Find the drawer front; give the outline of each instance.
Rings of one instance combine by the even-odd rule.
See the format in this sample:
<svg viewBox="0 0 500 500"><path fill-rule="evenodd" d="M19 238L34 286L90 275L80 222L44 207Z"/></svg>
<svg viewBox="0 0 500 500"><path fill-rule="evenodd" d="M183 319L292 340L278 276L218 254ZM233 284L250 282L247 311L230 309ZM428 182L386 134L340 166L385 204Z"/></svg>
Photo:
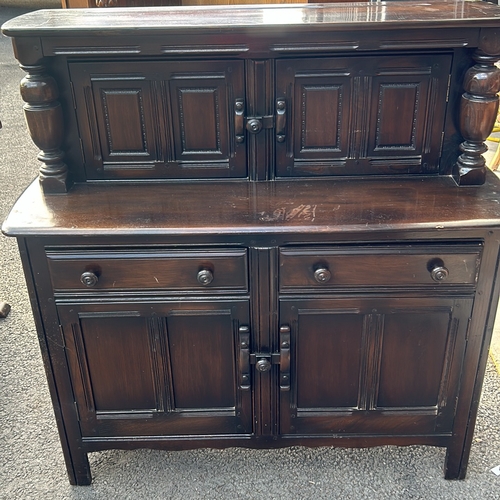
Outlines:
<svg viewBox="0 0 500 500"><path fill-rule="evenodd" d="M476 285L482 247L478 244L462 245L369 247L333 248L315 248L303 249L285 248L280 250L280 290L284 291L297 289L334 289L340 287L378 287L382 286L393 287L419 286Z"/></svg>
<svg viewBox="0 0 500 500"><path fill-rule="evenodd" d="M140 290L191 291L197 293L216 289L247 292L247 253L245 249L195 251L97 251L93 250L63 251L47 251L47 258L53 287L55 291L93 291L102 290L113 291Z"/></svg>

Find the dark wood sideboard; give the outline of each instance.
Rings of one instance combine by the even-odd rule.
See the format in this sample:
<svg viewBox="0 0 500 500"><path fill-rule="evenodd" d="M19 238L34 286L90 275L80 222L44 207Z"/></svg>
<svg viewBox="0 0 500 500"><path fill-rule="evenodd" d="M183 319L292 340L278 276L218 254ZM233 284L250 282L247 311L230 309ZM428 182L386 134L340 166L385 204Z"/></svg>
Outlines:
<svg viewBox="0 0 500 500"><path fill-rule="evenodd" d="M485 2L429 1L269 7L58 10L26 14L3 25L3 32L13 38L16 56L27 74L21 84L28 128L40 151L40 174L15 205L2 230L18 239L70 482L82 485L92 482L87 453L103 449L149 447L173 450L200 447L366 446L423 444L448 448L444 477L464 479L499 292L500 184L483 162L484 142L497 115L500 75L494 64L500 56L500 8Z"/></svg>

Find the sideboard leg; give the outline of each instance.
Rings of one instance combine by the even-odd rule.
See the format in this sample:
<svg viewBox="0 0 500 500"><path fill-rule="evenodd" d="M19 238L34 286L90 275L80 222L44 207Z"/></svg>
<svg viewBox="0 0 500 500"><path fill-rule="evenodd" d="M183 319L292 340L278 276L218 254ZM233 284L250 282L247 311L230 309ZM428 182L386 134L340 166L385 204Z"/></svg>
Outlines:
<svg viewBox="0 0 500 500"><path fill-rule="evenodd" d="M68 476L70 484L80 486L90 485L92 481L92 477L89 463L87 453L77 450L78 451L71 450L71 457L65 456Z"/></svg>
<svg viewBox="0 0 500 500"><path fill-rule="evenodd" d="M444 478L450 480L457 480L465 479L466 474L467 470L468 460L468 453L464 454L462 449L456 450L456 446L450 445L447 449L445 461L444 472Z"/></svg>

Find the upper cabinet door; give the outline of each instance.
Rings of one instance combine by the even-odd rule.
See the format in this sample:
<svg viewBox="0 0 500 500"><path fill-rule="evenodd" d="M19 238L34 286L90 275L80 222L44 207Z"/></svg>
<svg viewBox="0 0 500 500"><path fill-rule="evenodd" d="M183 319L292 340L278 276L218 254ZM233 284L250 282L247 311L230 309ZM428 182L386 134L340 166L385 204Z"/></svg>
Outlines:
<svg viewBox="0 0 500 500"><path fill-rule="evenodd" d="M238 61L172 62L151 62L136 63L132 66L124 63L76 63L70 65L86 172L89 179L247 177L245 144L237 140L235 128L235 101L244 103L244 75L243 62Z"/></svg>
<svg viewBox="0 0 500 500"><path fill-rule="evenodd" d="M338 175L396 173L429 173L438 171L451 59L450 55L430 55L426 56L389 56L381 58L290 59L277 62L276 99L284 101L288 119L281 139L276 142L276 171L278 176Z"/></svg>
<svg viewBox="0 0 500 500"><path fill-rule="evenodd" d="M285 140L276 144L276 167L278 176L297 175L306 175L317 172L331 172L336 169L344 167L348 156L349 132L351 125L351 113L350 109L352 96L353 72L352 59L330 59L285 60L277 62L277 99L285 101L285 112L289 118L286 122Z"/></svg>

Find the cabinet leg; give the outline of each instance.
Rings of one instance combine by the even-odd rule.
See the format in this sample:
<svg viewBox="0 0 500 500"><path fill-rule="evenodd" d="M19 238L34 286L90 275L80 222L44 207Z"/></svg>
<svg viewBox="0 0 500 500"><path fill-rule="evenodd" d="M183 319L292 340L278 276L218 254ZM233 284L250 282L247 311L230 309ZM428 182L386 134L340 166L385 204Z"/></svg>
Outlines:
<svg viewBox="0 0 500 500"><path fill-rule="evenodd" d="M78 450L71 453L71 457L65 456L67 470L69 481L71 485L83 486L90 485L92 481L92 477L89 463L87 453Z"/></svg>
<svg viewBox="0 0 500 500"><path fill-rule="evenodd" d="M457 446L452 444L447 448L444 471L444 478L451 480L460 480L465 479L467 468L469 455L468 450L461 448L457 450Z"/></svg>

